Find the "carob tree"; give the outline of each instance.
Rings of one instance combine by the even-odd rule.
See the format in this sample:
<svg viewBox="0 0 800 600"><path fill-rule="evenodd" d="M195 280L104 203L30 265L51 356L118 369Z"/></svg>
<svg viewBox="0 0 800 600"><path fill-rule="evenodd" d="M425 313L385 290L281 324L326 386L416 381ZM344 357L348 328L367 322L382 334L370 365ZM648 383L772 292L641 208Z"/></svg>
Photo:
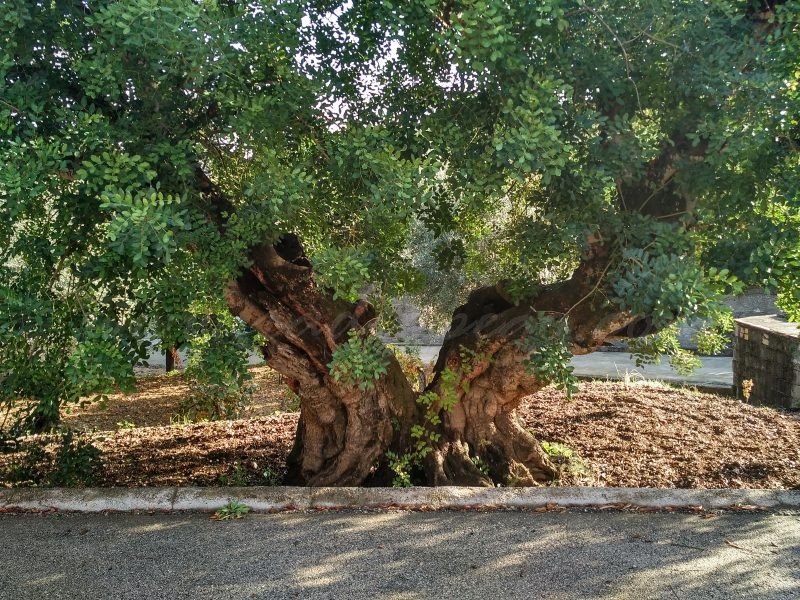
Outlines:
<svg viewBox="0 0 800 600"><path fill-rule="evenodd" d="M54 427L63 403L132 382L131 366L148 351L142 340L149 331L168 349L196 336L218 358L230 344L244 360L246 343L254 342L301 400L300 419L286 481L305 485L355 485L381 482L530 486L550 480L556 472L535 438L514 416L522 399L548 384L575 390L568 360L618 338L639 338L640 355L670 349L679 368L694 360L674 344L674 321L697 316L710 319L699 340L707 349L724 343L729 319L716 301L743 283L775 286L786 312L800 317L797 84L798 8L794 3L658 1L630 2L455 0L296 2L62 0L13 2L2 21L0 53L0 271L0 398L7 407L27 399L16 432ZM413 296L428 322L448 331L430 383L417 390L375 333L393 330L393 299Z"/></svg>

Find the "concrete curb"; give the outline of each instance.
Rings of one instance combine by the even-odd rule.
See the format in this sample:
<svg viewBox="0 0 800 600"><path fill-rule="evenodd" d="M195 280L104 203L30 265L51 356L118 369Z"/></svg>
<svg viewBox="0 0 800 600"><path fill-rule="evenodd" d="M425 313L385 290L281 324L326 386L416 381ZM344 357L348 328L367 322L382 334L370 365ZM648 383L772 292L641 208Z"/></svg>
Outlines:
<svg viewBox="0 0 800 600"><path fill-rule="evenodd" d="M247 487L239 488L185 488L23 488L0 490L0 511L27 510L50 510L92 513L106 511L188 511L213 512L233 500L246 504L256 513L298 509L359 508L401 507L411 509L442 509L480 507L507 508L534 508L546 506L589 507L616 505L651 509L698 507L717 509L745 506L759 508L800 508L800 491L737 489L712 490L686 489L562 487L548 488L474 488L470 487L359 488Z"/></svg>

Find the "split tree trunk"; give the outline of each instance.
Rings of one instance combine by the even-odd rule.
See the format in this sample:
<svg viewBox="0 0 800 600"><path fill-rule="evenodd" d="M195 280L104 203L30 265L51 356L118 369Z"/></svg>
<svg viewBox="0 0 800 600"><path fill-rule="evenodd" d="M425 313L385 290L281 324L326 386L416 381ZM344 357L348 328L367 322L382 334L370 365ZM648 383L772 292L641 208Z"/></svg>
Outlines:
<svg viewBox="0 0 800 600"><path fill-rule="evenodd" d="M412 447L411 428L424 418L417 397L393 356L387 372L369 392L335 382L328 369L334 350L348 339L347 332L354 327L364 327L374 318L373 308L366 303L337 302L316 284L312 270L297 239L288 235L279 245L258 247L251 254L252 266L228 286L225 297L231 310L268 339L263 351L266 362L287 379L302 401L295 444L288 461L287 483L315 486L337 486L387 482L386 452L391 450L401 455ZM451 413L441 412L440 440L425 461L424 470L428 483L435 485L534 485L552 480L556 472L535 437L520 424L514 412L522 400L546 384L524 370L525 355L514 343L522 333L526 319L541 311L567 315L574 353L587 353L634 320L630 315L590 306L592 296L607 257L602 249L595 248L570 280L547 288L530 305L514 306L497 288L478 289L454 315L453 326L441 351L435 375L425 391L442 393L442 373L447 367L458 373L458 401ZM460 357L464 347L481 355L465 369Z"/></svg>

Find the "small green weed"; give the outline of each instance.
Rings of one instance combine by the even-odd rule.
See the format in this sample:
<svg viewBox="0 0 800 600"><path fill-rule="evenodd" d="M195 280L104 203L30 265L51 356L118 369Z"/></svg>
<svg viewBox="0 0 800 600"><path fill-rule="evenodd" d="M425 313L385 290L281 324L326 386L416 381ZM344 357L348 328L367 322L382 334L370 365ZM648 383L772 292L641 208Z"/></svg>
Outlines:
<svg viewBox="0 0 800 600"><path fill-rule="evenodd" d="M542 447L546 454L552 458L564 458L568 459L576 457L577 453L572 448L565 444L558 442L554 442L542 441L541 443Z"/></svg>
<svg viewBox="0 0 800 600"><path fill-rule="evenodd" d="M225 520L240 519L250 512L251 508L245 504L234 500L231 500L224 506L215 512L211 519L218 520Z"/></svg>
<svg viewBox="0 0 800 600"><path fill-rule="evenodd" d="M392 451L388 451L386 455L388 462L390 468L394 474L392 485L394 487L412 487L411 469L415 466L416 454L409 453L401 454Z"/></svg>
<svg viewBox="0 0 800 600"><path fill-rule="evenodd" d="M471 459L476 468L485 476L490 479L489 466L481 457L477 456L472 456Z"/></svg>
<svg viewBox="0 0 800 600"><path fill-rule="evenodd" d="M592 478L592 470L573 448L567 445L559 442L554 442L542 441L541 446L544 451L558 468L561 473L580 479Z"/></svg>
<svg viewBox="0 0 800 600"><path fill-rule="evenodd" d="M247 471L238 460L233 463L232 472L220 475L219 480L222 485L233 487L242 487L248 485L248 475Z"/></svg>
<svg viewBox="0 0 800 600"><path fill-rule="evenodd" d="M262 474L263 479L265 484L269 486L275 486L280 485L281 481L281 476L270 468L270 467L266 467Z"/></svg>
<svg viewBox="0 0 800 600"><path fill-rule="evenodd" d="M210 421L205 418L196 419L186 414L181 413L177 413L170 416L170 425L177 425L182 426L194 424L199 423L205 423Z"/></svg>

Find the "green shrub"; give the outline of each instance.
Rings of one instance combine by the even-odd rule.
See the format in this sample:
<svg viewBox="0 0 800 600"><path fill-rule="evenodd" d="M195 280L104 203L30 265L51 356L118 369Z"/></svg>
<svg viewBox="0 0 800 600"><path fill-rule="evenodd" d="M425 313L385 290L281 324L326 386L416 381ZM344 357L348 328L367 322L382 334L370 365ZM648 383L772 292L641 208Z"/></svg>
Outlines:
<svg viewBox="0 0 800 600"><path fill-rule="evenodd" d="M211 332L200 335L192 339L189 351L190 356L185 374L189 382L189 393L179 404L178 420L193 421L237 419L251 401L255 386L251 383L252 377L248 369L248 348L237 331L219 326Z"/></svg>
<svg viewBox="0 0 800 600"><path fill-rule="evenodd" d="M1 477L13 485L33 485L74 487L93 484L97 474L102 467L101 451L91 441L77 438L68 430L60 434L54 451L48 448L53 442L43 438L24 443L21 447L21 460L7 468Z"/></svg>

